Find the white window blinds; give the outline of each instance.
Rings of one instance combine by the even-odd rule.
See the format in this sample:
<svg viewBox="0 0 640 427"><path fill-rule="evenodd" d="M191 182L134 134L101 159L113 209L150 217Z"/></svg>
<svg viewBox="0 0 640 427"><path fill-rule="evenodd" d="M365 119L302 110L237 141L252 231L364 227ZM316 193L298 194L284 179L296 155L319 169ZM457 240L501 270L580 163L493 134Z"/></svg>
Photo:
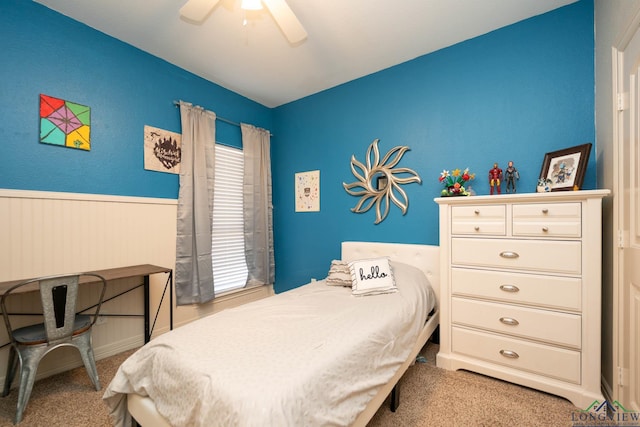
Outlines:
<svg viewBox="0 0 640 427"><path fill-rule="evenodd" d="M216 294L244 287L247 281L248 271L245 257L243 207L243 177L244 163L242 150L215 143L215 167L214 200L212 227L212 256L214 283L214 288Z"/></svg>

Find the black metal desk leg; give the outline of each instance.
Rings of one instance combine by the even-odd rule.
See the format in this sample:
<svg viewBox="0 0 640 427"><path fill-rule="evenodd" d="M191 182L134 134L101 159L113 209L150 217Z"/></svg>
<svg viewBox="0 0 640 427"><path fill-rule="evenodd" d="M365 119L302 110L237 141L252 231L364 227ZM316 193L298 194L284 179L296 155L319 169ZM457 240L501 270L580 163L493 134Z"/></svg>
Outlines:
<svg viewBox="0 0 640 427"><path fill-rule="evenodd" d="M150 336L150 301L149 303L150 295L150 285L149 274L144 276L144 287L143 285L144 291L144 340L145 344L149 342L151 337Z"/></svg>
<svg viewBox="0 0 640 427"><path fill-rule="evenodd" d="M169 282L170 290L169 288L170 296L170 305L169 309L170 313L170 330L173 330L173 270L170 270L169 275Z"/></svg>

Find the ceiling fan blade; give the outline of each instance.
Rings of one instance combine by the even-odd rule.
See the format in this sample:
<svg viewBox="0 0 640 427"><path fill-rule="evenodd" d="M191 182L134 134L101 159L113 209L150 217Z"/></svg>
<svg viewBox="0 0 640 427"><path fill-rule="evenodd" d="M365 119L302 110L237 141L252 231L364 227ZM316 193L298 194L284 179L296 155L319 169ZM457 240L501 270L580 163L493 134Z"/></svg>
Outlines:
<svg viewBox="0 0 640 427"><path fill-rule="evenodd" d="M220 0L188 0L180 9L180 15L185 18L189 20L197 22L201 22L204 20L217 4Z"/></svg>
<svg viewBox="0 0 640 427"><path fill-rule="evenodd" d="M269 10L278 25L290 43L294 44L302 41L307 38L307 32L288 5L285 0L263 0L263 2Z"/></svg>

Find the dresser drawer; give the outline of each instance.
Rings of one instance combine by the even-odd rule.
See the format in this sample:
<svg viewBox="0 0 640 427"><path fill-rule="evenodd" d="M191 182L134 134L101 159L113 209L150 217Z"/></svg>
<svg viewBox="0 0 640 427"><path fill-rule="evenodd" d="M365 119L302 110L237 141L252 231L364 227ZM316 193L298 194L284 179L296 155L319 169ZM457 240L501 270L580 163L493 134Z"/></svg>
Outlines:
<svg viewBox="0 0 640 427"><path fill-rule="evenodd" d="M531 203L529 204L517 204L512 206L513 219L521 218L552 219L566 219L581 220L581 203Z"/></svg>
<svg viewBox="0 0 640 427"><path fill-rule="evenodd" d="M577 275L581 274L581 241L559 241L492 239L484 239L462 238L451 238L451 263L457 266L473 266L493 268L501 268L539 272L559 273Z"/></svg>
<svg viewBox="0 0 640 427"><path fill-rule="evenodd" d="M520 370L542 375L577 384L581 384L581 353L577 351L554 347L513 338L478 331L474 331L453 326L451 335L453 352Z"/></svg>
<svg viewBox="0 0 640 427"><path fill-rule="evenodd" d="M582 294L581 290L582 282L580 278L554 276L482 270L465 268L451 268L451 291L453 295L469 296L474 297L520 304L524 304L580 312L581 308Z"/></svg>
<svg viewBox="0 0 640 427"><path fill-rule="evenodd" d="M538 309L453 297L451 306L452 314L451 322L455 324L492 331L559 345L580 349L581 343L581 316L576 314L570 314L547 310Z"/></svg>
<svg viewBox="0 0 640 427"><path fill-rule="evenodd" d="M490 206L481 205L479 206L453 206L451 212L451 233L459 235L485 235L502 236L506 235L506 208L504 205Z"/></svg>
<svg viewBox="0 0 640 427"><path fill-rule="evenodd" d="M581 205L578 203L562 203L558 204L532 204L514 205L512 208L512 232L513 236L531 237L564 237L577 238L581 237Z"/></svg>

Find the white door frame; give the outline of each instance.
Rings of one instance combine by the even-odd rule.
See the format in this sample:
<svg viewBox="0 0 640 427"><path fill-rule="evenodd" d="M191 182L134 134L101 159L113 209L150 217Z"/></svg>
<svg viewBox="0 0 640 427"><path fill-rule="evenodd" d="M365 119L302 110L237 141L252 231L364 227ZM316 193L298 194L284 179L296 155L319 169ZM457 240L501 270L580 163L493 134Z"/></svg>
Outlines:
<svg viewBox="0 0 640 427"><path fill-rule="evenodd" d="M623 110L629 108L629 97L624 91L625 79L629 77L624 75L623 53L635 35L640 29L640 9L621 33L616 43L612 48L613 144L613 170L617 171L613 177L613 230L615 242L614 247L618 249L613 252L613 318L612 345L614 370L611 399L625 401L629 398L629 392L623 385L629 386L628 368L624 362L624 351L627 344L624 334L625 329L626 307L622 280L625 276L622 250L629 244L629 230L624 230L624 222L623 217L626 206L623 181L628 172L623 150L624 138L624 129Z"/></svg>

